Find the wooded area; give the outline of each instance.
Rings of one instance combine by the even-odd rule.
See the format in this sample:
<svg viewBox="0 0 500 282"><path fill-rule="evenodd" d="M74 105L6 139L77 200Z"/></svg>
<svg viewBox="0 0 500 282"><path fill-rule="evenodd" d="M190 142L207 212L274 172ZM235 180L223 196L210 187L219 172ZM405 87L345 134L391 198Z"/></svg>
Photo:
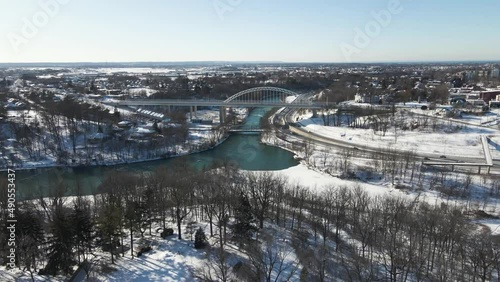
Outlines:
<svg viewBox="0 0 500 282"><path fill-rule="evenodd" d="M287 182L283 177L270 173L243 172L225 162L214 168L197 171L179 160L174 169L161 168L149 175L136 175L117 171L109 175L99 187L99 193L91 196L78 196L71 201L63 197L65 187L55 186L60 196L22 202L17 212L18 226L16 237L18 248L17 268L53 275L71 273L74 265L89 259L97 252L109 252L112 264L127 252L134 257L151 246L134 246L140 238L167 238L173 232L180 240L191 222L207 222L210 227L207 235L200 228L196 233L195 247L203 248L207 238L217 238L217 243L201 250L209 256L208 265L196 274L202 281L237 279L243 281L277 281L286 280L299 270L301 281L331 281L334 277L347 281L487 281L500 276L500 240L470 221L482 212L464 206L447 204L433 205L417 197L399 198L387 196L372 197L360 187L342 187L330 186L318 191ZM231 264L226 247L229 242L238 245L244 254L237 265ZM281 228L292 234L291 248L284 248L280 242L281 235L272 232L270 226ZM6 230L6 182L1 184L2 230ZM1 233L2 256L6 253L6 232ZM296 259L290 261L290 252L296 253Z"/></svg>

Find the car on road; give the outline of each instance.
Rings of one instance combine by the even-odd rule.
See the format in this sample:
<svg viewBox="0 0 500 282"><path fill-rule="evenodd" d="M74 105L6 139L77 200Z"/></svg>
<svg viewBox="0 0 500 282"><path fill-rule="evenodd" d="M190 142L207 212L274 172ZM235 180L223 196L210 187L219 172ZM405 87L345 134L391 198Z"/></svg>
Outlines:
<svg viewBox="0 0 500 282"><path fill-rule="evenodd" d="M444 155L442 155L438 158L445 159L447 157Z"/></svg>

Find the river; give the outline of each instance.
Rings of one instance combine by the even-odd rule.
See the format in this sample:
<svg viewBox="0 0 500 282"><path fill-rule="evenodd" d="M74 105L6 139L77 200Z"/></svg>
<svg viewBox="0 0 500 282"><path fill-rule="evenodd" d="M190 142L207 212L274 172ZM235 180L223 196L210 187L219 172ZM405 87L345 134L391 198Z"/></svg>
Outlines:
<svg viewBox="0 0 500 282"><path fill-rule="evenodd" d="M19 200L52 195L55 188L62 182L66 188L66 196L75 195L78 186L82 194L91 194L112 170L128 171L135 173L151 172L161 166L170 166L174 164L174 159L159 160L109 166L105 166L50 168L43 168L16 172L16 195ZM211 150L179 157L184 159L194 167L199 169L211 166L214 162L222 160L236 163L242 170L282 170L297 165L297 161L293 158L293 154L285 150L260 143L258 134L233 134L220 145ZM261 118L270 108L256 108L248 116L243 127L247 126L252 127L259 126Z"/></svg>

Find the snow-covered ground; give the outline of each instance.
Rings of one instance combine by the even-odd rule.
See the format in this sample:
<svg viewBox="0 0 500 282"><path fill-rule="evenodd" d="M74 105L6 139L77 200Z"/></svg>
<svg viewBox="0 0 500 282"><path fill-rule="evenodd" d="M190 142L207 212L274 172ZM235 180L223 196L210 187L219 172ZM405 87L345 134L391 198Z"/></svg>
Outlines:
<svg viewBox="0 0 500 282"><path fill-rule="evenodd" d="M288 180L290 184L298 184L307 187L313 191L323 191L326 187L331 186L342 187L340 186L350 187L354 187L355 185L359 185L372 195L374 196L393 192L397 189L390 189L380 186L364 183L357 181L342 179L332 176L328 174L316 171L309 168L303 164L299 164L299 165L286 169L278 171L276 173L283 176Z"/></svg>
<svg viewBox="0 0 500 282"><path fill-rule="evenodd" d="M90 68L72 69L72 73L76 75L81 74L96 74L100 73L109 74L119 73L138 74L146 74L150 73L157 74L168 73L172 73L176 71L174 68L146 68L124 67L122 68Z"/></svg>
<svg viewBox="0 0 500 282"><path fill-rule="evenodd" d="M15 167L18 169L28 169L58 166L63 164L58 164L56 156L48 154L43 154L37 159L30 158L28 152L14 139L6 138L13 141L9 143L3 142L3 150L0 151L0 159L1 157L6 165L9 161L9 155L14 154L18 160ZM205 144L222 141L223 136L212 131L217 122L214 126L210 125L193 124L187 139L190 142L175 145L175 148L163 148L166 150L174 150L179 156L197 152L196 145L201 147ZM146 161L162 158L164 156L154 156L148 153L132 158L117 158L116 153L99 150L91 157L95 159L95 163L91 164L108 165ZM28 123L32 123L37 122L41 124L41 128L43 128L43 120L39 111L34 110L24 111L8 111L9 118L18 120L16 121L22 124L22 120ZM152 122L148 122L142 123L138 121L137 126L127 130L131 135L136 134L152 133ZM63 143L66 151L70 152L73 149L70 141L69 131L66 129L62 131ZM76 138L77 143L76 148L78 153L85 152L84 137L80 135ZM12 134L10 125L4 124L0 128L1 134L8 137ZM212 116L216 116L218 121L218 111L200 111L200 115ZM118 109L121 113L123 118L133 118L132 113L127 110ZM74 163L68 163L63 165L79 165L80 155L76 154L73 158L77 161ZM97 135L97 127L95 126L93 133L88 132L88 138ZM94 147L98 147L98 145L87 144L87 148L92 151ZM34 146L40 150L40 146L37 142ZM61 120L61 128L64 124ZM242 111L241 115L247 114ZM91 121L87 123L93 124ZM200 128L206 131L199 130Z"/></svg>
<svg viewBox="0 0 500 282"><path fill-rule="evenodd" d="M218 109L209 109L205 110L200 110L194 111L191 113L187 112L186 116L189 122L190 121L192 115L192 119L197 119L205 121L212 121L214 125L219 125L220 123L220 114ZM232 111L235 115L238 120L243 120L247 117L248 113L248 109L246 108L231 108ZM198 124L193 124L191 125L197 127L200 125Z"/></svg>
<svg viewBox="0 0 500 282"><path fill-rule="evenodd" d="M472 174L466 175L461 172L449 173L447 177L449 185L457 185L451 183L464 183L467 177L471 178L470 192L467 197L448 196L445 192L432 189L433 185L430 182L435 173L432 169L423 171L423 184L416 185L417 179L411 184L408 178L397 177L396 184L392 184L390 180L366 173L375 169L371 160L364 157L351 156L349 160L349 169L355 172L355 179L341 178L337 177L339 172L331 169L340 158L341 151L326 147L317 144L313 145L314 150L307 161L302 148L290 147L290 143L286 142L273 136L262 137L264 143L284 148L293 152L302 159L300 165L277 172L287 178L290 183L296 183L317 191L322 191L328 186L353 188L359 186L373 197L385 195L414 199L418 197L419 201L425 201L431 204L457 204L482 209L491 214L500 215L500 199L491 196L490 191L494 185L495 176L491 176ZM407 131L398 135L396 145L394 145L394 135L387 131L385 138L373 133L372 129L356 129L345 127L338 127L324 126L321 118L311 118L311 113L305 115L300 123L307 129L330 138L337 139L363 145L370 144L380 147L390 146L407 150L413 149L434 152L442 151L449 155L461 155L476 157L483 157L482 147L479 134L487 135L491 138L489 147L494 157L499 157L500 137L497 130L474 126L465 126L459 131L452 134L442 133L427 133ZM482 225L488 227L492 234L500 234L500 219L489 219L476 222ZM322 163L326 162L326 166Z"/></svg>
<svg viewBox="0 0 500 282"><path fill-rule="evenodd" d="M126 94L127 93L130 95L139 95L144 94L148 97L152 95L153 94L158 92L158 90L154 90L149 88L145 88L144 87L140 88L133 88L126 90Z"/></svg>
<svg viewBox="0 0 500 282"><path fill-rule="evenodd" d="M192 240L180 240L173 236L166 240L157 239L153 241L153 250L140 257L131 258L129 255L118 260L117 264L112 267L116 270L108 273L102 272L95 277L100 281L170 281L174 282L179 281L194 281L196 269L203 268L205 262L206 252L203 250L198 250L194 249Z"/></svg>
<svg viewBox="0 0 500 282"><path fill-rule="evenodd" d="M312 118L310 113L308 116L303 116L304 119L298 122L310 132L334 140L340 140L351 143L354 146L366 146L374 149L391 147L392 149L401 150L423 152L448 156L477 157L484 156L480 139L480 135L500 135L499 130L460 124L461 129L448 133L447 128L451 131L455 125L453 123L445 124L445 129L436 131L426 130L408 130L404 131L399 129L394 133L394 128L390 129L385 132L385 137L382 132L376 132L372 129L353 128L344 126L324 126L322 118ZM493 146L490 146L493 158L500 158L500 151L496 150Z"/></svg>
<svg viewBox="0 0 500 282"><path fill-rule="evenodd" d="M125 252L125 256L117 259L115 265L109 264L110 258L108 253L99 252L100 260L95 266L91 281L195 281L203 275L203 271L207 269L208 263L212 261L210 248L199 250L193 248L193 232L200 226L206 233L211 245L216 247L218 239L218 233L213 237L209 236L209 226L207 222L194 222L188 217L182 226L183 234L183 239L179 240L175 235L163 240L156 233L151 236L146 234L145 241L152 246L153 250L139 257L132 258L129 250ZM387 182L370 182L356 180L342 179L312 169L304 164L299 165L273 173L285 177L290 184L300 184L314 191L320 192L329 186L353 188L359 186L373 197L384 195L390 195L396 197L408 197L413 200L418 196L419 200L426 201L431 204L448 203L459 203L463 204L470 201L457 199L453 200L445 199L436 191L412 192L396 189ZM291 242L291 232L266 221L265 231L280 235L280 239L275 241L273 248L280 248L288 252L286 261L290 263L296 262L296 254ZM31 281L29 276L25 274L21 276L21 272L17 269L13 272L8 271L2 266L0 270L0 281ZM246 255L239 250L238 246L228 242L225 249L229 253L228 265L233 266L239 261L247 259ZM487 227L493 234L500 235L500 219L475 220L478 225ZM62 277L48 278L35 275L35 281L64 281L68 278ZM290 281L299 281L301 265L299 264ZM474 176L473 181L477 186L482 182L479 176ZM499 207L499 203L490 203L488 210L493 209L492 205ZM129 245L128 239L124 240L125 247ZM135 246L140 246L138 237ZM344 231L341 236L346 236Z"/></svg>
<svg viewBox="0 0 500 282"><path fill-rule="evenodd" d="M485 226L490 230L492 235L500 236L500 219L488 219L484 220L477 220L476 223Z"/></svg>
<svg viewBox="0 0 500 282"><path fill-rule="evenodd" d="M452 118L453 121L463 122L468 123L473 125L484 126L495 126L499 124L500 122L500 117L498 114L498 108L497 110L481 115L462 114L462 118Z"/></svg>
<svg viewBox="0 0 500 282"><path fill-rule="evenodd" d="M183 233L184 239L179 241L175 236L164 240L155 235L151 242L154 250L145 254L141 257L132 259L129 252L112 267L99 269L95 277L96 281L194 281L208 261L209 250L197 250L193 248L192 233ZM380 147L385 147L389 144L405 149L412 149L423 150L451 155L467 155L482 154L480 141L478 135L482 134L487 135L495 134L496 130L468 126L453 134L426 132L414 132L410 131L398 132L397 138L388 131L385 136L381 136L368 129L353 129L345 127L323 127L321 119L307 118L300 122L309 130L314 131L325 136L363 145L370 143ZM482 203L485 193L480 191L490 184L483 181L480 175L472 175L472 199L450 198L434 190L415 191L398 189L388 181L377 179L342 179L323 172L321 168L312 168L303 163L296 166L273 173L281 175L291 184L298 184L303 185L314 191L321 191L328 186L345 187L352 188L359 186L373 197L383 195L388 195L399 197L419 198L432 204L447 203L455 203L481 206L484 210L498 214L500 203L497 199L486 200ZM490 229L493 234L500 235L500 219L495 219L476 220L477 223ZM27 276L19 277L19 271L11 275L0 266L0 281L31 281ZM245 256L238 252L237 246L229 244L228 250L231 254L231 265ZM270 224L266 224L266 229L276 231L286 237L288 232ZM203 228L208 236L208 226L207 222L195 223L194 231L199 227ZM65 281L63 277L48 280L42 277L36 276L36 281ZM218 111L200 111L198 115L218 115ZM285 237L280 243L282 247L293 250ZM205 131L195 132L194 139L204 138ZM360 164L369 165L364 161L353 157L352 164ZM299 270L293 277L292 281L298 281L300 274ZM449 178L462 177L458 174L450 174ZM210 240L214 245L218 237L214 236ZM110 261L106 254L101 254L105 261ZM289 259L294 260L294 253L292 252ZM184 224L182 230L188 230Z"/></svg>
<svg viewBox="0 0 500 282"><path fill-rule="evenodd" d="M283 176L288 180L290 184L298 184L307 187L313 191L323 191L328 186L353 188L357 186L362 187L371 197L382 196L409 197L411 200L418 196L421 200L425 200L430 204L449 202L465 204L469 201L474 201L481 202L484 200L483 188L487 188L480 184L481 180L479 175L472 176L474 184L472 188L477 190L472 193L472 197L464 199L447 197L435 190L411 191L398 189L388 181L374 179L370 180L348 179L339 178L311 168L304 164L299 165L283 170L274 172ZM500 214L500 199L496 199L492 198L486 205L490 210L493 210ZM491 220L492 224L500 224L500 220ZM457 173L454 177L458 177Z"/></svg>
<svg viewBox="0 0 500 282"><path fill-rule="evenodd" d="M140 257L132 258L127 253L124 258L120 258L115 266L113 266L114 270L107 273L102 271L94 277L99 281L170 281L174 282L181 281L201 281L198 279L203 277L210 263L213 259L210 246L204 249L198 250L194 248L191 234L183 233L184 238L180 241L176 236L172 236L164 240L154 235L152 242L153 250ZM293 249L290 245L290 232L273 224L266 224L266 232L271 232L281 240L276 240L276 244L273 248L282 248L289 251L286 258L286 262L291 263L295 260L295 255ZM225 246L225 250L228 254L228 265L231 267L240 261L246 259L247 256L234 244L227 242ZM199 226L204 230L210 244L214 248L218 248L216 245L219 238L217 233L214 237L209 238L209 227L207 222L196 223L195 231ZM297 281L300 275L300 268L292 275L293 281ZM281 273L282 277L290 273ZM186 224L181 228L186 231Z"/></svg>
<svg viewBox="0 0 500 282"><path fill-rule="evenodd" d="M478 114L478 115L463 113L461 117L451 118L450 119L457 122L465 124L490 127L500 124L500 109L491 109L490 111L483 114ZM420 109L424 106L429 106L429 103L408 102L404 104L402 103L396 103L396 108L400 109L404 109L420 115L426 115L432 117L442 118L442 117L446 116L446 111L454 109L449 105L439 105L434 109L430 109L424 110ZM387 105L375 105L367 103L357 103L353 101L342 102L343 105L360 107L365 108L391 108Z"/></svg>
<svg viewBox="0 0 500 282"><path fill-rule="evenodd" d="M220 119L219 112L218 110L198 110L192 112L192 119L197 119L203 120L206 121L210 120L217 124L221 121L218 120ZM186 115L188 120L190 120L191 118L191 113L187 113Z"/></svg>

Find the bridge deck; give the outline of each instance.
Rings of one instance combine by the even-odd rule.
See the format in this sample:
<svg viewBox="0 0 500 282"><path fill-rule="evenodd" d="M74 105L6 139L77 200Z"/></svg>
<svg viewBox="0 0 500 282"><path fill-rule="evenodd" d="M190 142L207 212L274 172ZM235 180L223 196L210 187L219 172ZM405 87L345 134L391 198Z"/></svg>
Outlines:
<svg viewBox="0 0 500 282"><path fill-rule="evenodd" d="M185 100L163 99L139 99L135 100L123 100L106 102L106 104L121 106L159 106L163 105L168 106L214 106L237 107L277 107L300 108L305 108L318 109L323 108L328 104L317 102L306 102L308 101L297 103L274 102L268 101L239 101L235 100L228 102L221 100Z"/></svg>

